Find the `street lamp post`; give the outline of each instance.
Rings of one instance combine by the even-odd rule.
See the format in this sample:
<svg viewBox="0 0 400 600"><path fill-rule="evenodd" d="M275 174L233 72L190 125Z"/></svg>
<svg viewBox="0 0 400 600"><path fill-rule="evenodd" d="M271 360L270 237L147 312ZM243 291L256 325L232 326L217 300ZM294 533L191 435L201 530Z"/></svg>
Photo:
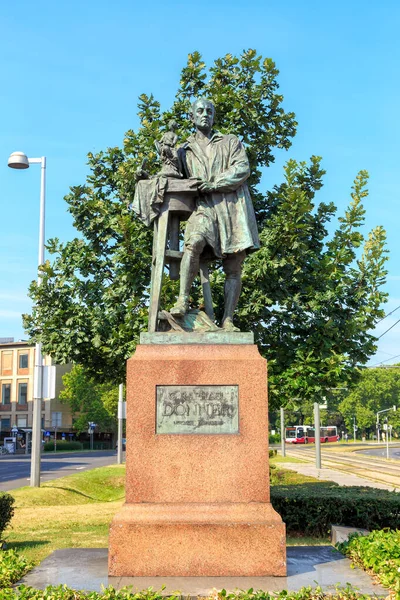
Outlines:
<svg viewBox="0 0 400 600"><path fill-rule="evenodd" d="M320 422L320 406L318 402L314 402L314 420L315 426L314 424L315 432L315 448L316 468L321 470L321 445Z"/></svg>
<svg viewBox="0 0 400 600"><path fill-rule="evenodd" d="M286 452L285 441L286 443L285 437L286 439L285 432L285 416L284 409L280 407L280 419L281 439L281 453L282 457L286 457Z"/></svg>
<svg viewBox="0 0 400 600"><path fill-rule="evenodd" d="M123 419L126 418L126 404L123 400L123 385L122 382L119 386L118 414L118 427L117 450L117 463L122 465L123 459Z"/></svg>
<svg viewBox="0 0 400 600"><path fill-rule="evenodd" d="M41 343L35 343L35 350L34 388L33 399L33 408L31 466L30 487L40 487L40 466L41 444L41 416L43 380L43 358L42 354ZM40 285L42 280L40 269L44 262L45 226L45 194L46 172L46 157L36 158L29 158L22 152L13 152L8 159L8 167L16 169L27 169L32 164L41 164L40 210L39 233L38 265L39 269L38 276L38 285Z"/></svg>

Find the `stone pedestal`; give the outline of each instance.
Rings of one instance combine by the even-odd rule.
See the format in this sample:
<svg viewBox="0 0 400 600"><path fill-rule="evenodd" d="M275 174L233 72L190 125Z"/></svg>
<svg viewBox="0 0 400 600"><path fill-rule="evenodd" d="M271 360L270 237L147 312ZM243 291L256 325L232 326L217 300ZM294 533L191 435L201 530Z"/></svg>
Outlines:
<svg viewBox="0 0 400 600"><path fill-rule="evenodd" d="M253 344L141 344L128 362L127 383L127 448L126 503L111 523L109 546L109 576L249 576L286 575L285 526L269 502L267 383L266 362ZM188 401L186 413L184 398L179 391L187 388L168 388L164 386L208 386L192 389L206 399L199 410L206 418L201 421L194 415L193 402ZM166 434L165 424L160 424L160 392L171 389L170 397L176 399L174 420L169 418ZM238 408L238 417L226 430L224 415L230 415L230 408L223 398L224 389L237 398L232 401ZM180 428L189 428L190 433L169 433ZM171 408L165 404L164 413L170 416ZM214 429L219 433L200 433Z"/></svg>

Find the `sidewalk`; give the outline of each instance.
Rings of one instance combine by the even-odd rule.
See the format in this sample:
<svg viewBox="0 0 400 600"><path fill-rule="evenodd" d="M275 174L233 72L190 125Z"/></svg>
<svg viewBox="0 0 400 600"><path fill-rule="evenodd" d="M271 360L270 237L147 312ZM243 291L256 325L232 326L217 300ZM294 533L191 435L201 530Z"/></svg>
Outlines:
<svg viewBox="0 0 400 600"><path fill-rule="evenodd" d="M165 597L179 593L180 597L192 600L209 597L215 589L224 589L230 592L252 588L269 592L296 591L306 586L321 586L325 593L334 593L337 585L351 584L357 588L359 592L373 598L385 598L388 593L383 587L373 582L372 578L358 567L352 568L351 561L330 546L296 546L287 548L287 577L264 576L254 577L227 576L213 577L182 577L166 576L128 577L108 577L108 552L106 548L73 548L56 550L31 571L18 583L42 589L49 585L64 585L89 592L100 591L105 587L111 585L117 589L131 585L133 593L152 588Z"/></svg>
<svg viewBox="0 0 400 600"><path fill-rule="evenodd" d="M372 481L374 480L367 479L345 472L329 468L325 468L317 469L313 463L296 463L284 462L280 463L277 460L276 466L285 469L291 470L304 475L313 477L317 479L333 481L342 486L364 486L390 490L396 489L393 485L389 485Z"/></svg>

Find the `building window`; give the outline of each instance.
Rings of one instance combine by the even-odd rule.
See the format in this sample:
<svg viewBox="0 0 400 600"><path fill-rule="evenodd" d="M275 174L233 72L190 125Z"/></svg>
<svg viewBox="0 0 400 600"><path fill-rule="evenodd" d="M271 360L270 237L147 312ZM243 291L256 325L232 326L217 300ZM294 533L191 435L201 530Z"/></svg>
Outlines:
<svg viewBox="0 0 400 600"><path fill-rule="evenodd" d="M52 412L52 427L61 427L62 423L62 412Z"/></svg>
<svg viewBox="0 0 400 600"><path fill-rule="evenodd" d="M19 357L19 369L28 369L28 354L20 354Z"/></svg>
<svg viewBox="0 0 400 600"><path fill-rule="evenodd" d="M2 404L5 405L9 405L11 402L11 384L2 384Z"/></svg>
<svg viewBox="0 0 400 600"><path fill-rule="evenodd" d="M18 386L18 403L23 405L27 404L27 383L19 383Z"/></svg>
<svg viewBox="0 0 400 600"><path fill-rule="evenodd" d="M12 352L8 351L3 351L2 354L2 375L12 375Z"/></svg>
<svg viewBox="0 0 400 600"><path fill-rule="evenodd" d="M1 418L1 430L2 432L6 432L10 431L11 427L11 419L9 418Z"/></svg>
<svg viewBox="0 0 400 600"><path fill-rule="evenodd" d="M18 414L17 419L17 427L20 428L26 428L27 426L27 416L19 416Z"/></svg>

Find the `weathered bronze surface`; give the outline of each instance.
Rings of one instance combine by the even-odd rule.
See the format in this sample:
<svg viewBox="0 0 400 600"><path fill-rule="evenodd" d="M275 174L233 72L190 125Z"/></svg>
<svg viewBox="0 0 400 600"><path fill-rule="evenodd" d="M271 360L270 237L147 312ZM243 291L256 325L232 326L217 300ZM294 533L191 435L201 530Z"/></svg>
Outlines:
<svg viewBox="0 0 400 600"><path fill-rule="evenodd" d="M149 333L159 329L159 303L164 263L169 262L171 279L180 279L180 292L176 303L169 312L172 317L182 319L188 313L190 292L194 278L200 271L206 313L212 322L214 315L208 273L208 260L220 259L226 276L224 295L224 313L221 326L226 331L238 331L232 321L241 291L241 272L246 253L259 248L259 238L254 210L246 181L251 172L245 151L239 139L233 135L224 135L212 129L215 113L214 105L208 100L201 98L193 102L191 115L196 131L176 152L175 145L177 140L173 124L156 145L163 163L160 173L153 179L144 179L147 175L143 167L140 171L132 209L148 225L155 221L149 327ZM183 250L179 246L179 222L187 219ZM180 211L173 207L178 203L184 204L188 210ZM185 187L185 182L190 182L189 188ZM183 184L178 190L177 183ZM183 173L184 180L179 181Z"/></svg>
<svg viewBox="0 0 400 600"><path fill-rule="evenodd" d="M254 344L254 336L253 332L230 332L220 329L218 331L202 332L162 332L144 332L140 334L140 344L147 344L168 345L172 344L195 345L208 345L212 344L225 345L231 345Z"/></svg>
<svg viewBox="0 0 400 600"><path fill-rule="evenodd" d="M196 386L170 385L166 386L162 385L156 387L157 414L156 419L156 434L234 434L239 432L239 402L237 385L207 385Z"/></svg>
<svg viewBox="0 0 400 600"><path fill-rule="evenodd" d="M181 317L177 317L166 311L161 311L158 316L159 320L159 331L174 332L209 332L214 331L223 332L223 329L219 328L208 316L205 312L198 310L190 310Z"/></svg>

